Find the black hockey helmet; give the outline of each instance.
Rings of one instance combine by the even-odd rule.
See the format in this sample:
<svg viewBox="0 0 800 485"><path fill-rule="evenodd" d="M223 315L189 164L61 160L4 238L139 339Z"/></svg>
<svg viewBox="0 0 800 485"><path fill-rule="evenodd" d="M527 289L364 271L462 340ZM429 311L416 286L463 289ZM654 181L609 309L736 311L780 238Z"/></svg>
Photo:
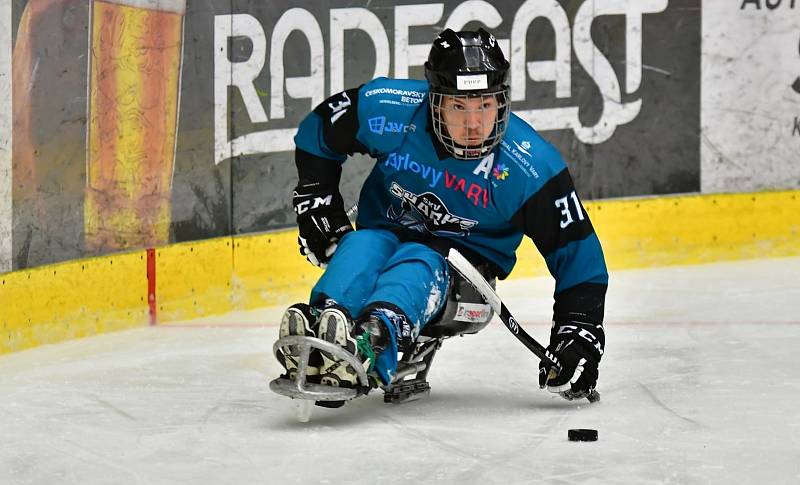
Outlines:
<svg viewBox="0 0 800 485"><path fill-rule="evenodd" d="M499 143L507 127L509 112L509 101L507 79L509 64L493 35L481 28L476 31L466 31L456 32L450 29L444 30L434 41L427 61L424 66L426 77L429 83L431 112L434 132L442 143L455 158L464 159L479 159L496 147ZM497 101L497 114L492 131L479 145L469 146L457 143L450 134L442 117L442 103L445 97L467 98L490 97Z"/></svg>

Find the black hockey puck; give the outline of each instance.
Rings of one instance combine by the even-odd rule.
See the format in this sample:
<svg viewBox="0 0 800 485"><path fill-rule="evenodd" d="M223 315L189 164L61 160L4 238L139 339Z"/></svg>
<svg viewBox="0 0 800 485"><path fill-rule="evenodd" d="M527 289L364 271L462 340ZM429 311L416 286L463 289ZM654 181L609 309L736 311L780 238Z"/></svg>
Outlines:
<svg viewBox="0 0 800 485"><path fill-rule="evenodd" d="M568 437L569 441L597 441L598 437L598 432L594 429L568 429Z"/></svg>

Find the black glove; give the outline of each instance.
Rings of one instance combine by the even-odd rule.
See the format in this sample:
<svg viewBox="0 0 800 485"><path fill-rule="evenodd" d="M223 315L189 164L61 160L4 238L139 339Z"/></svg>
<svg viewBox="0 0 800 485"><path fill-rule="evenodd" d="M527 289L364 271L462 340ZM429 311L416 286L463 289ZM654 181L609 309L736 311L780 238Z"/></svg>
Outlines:
<svg viewBox="0 0 800 485"><path fill-rule="evenodd" d="M539 368L539 384L541 389L547 387L548 391L559 394L567 400L580 399L588 396L595 386L598 378L598 365L602 356L605 339L602 324L596 325L577 322L554 323L551 331L550 344L546 350L556 358L561 367L560 371L549 362L541 361Z"/></svg>
<svg viewBox="0 0 800 485"><path fill-rule="evenodd" d="M316 183L302 183L294 189L292 201L297 218L299 230L298 242L300 246L300 251L312 264L325 268L327 264L337 247L337 242L347 233L353 230L344 208L344 203L337 187Z"/></svg>

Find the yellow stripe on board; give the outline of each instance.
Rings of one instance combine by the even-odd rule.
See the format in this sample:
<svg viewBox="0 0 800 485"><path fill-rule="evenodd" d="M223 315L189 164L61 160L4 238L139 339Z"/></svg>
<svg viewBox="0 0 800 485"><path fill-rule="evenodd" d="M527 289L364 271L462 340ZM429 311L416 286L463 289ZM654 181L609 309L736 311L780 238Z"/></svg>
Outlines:
<svg viewBox="0 0 800 485"><path fill-rule="evenodd" d="M751 258L792 256L800 254L800 191L784 191L747 194L701 195L633 200L614 200L599 204L591 214L601 239L609 248L607 257L610 268L617 269L689 264Z"/></svg>
<svg viewBox="0 0 800 485"><path fill-rule="evenodd" d="M235 241L234 260L234 269L239 297L239 309L245 310L266 306L307 300L310 289L322 274L322 270L310 264L299 252L296 231L283 231L274 233L237 237Z"/></svg>
<svg viewBox="0 0 800 485"><path fill-rule="evenodd" d="M232 253L230 236L202 241L182 243L156 249L156 292L158 323L163 323L225 313L234 308L235 297L232 288Z"/></svg>
<svg viewBox="0 0 800 485"><path fill-rule="evenodd" d="M610 270L766 257L800 256L800 190L747 194L701 195L603 201L585 204L601 241ZM3 275L0 287L0 354L62 340L147 324L147 288L145 251L47 266ZM220 238L163 247L156 250L158 319L162 323L305 300L321 271L311 266L297 251L297 230L272 233ZM525 240L520 248L518 264L511 276L520 277L546 274L546 269L532 242Z"/></svg>
<svg viewBox="0 0 800 485"><path fill-rule="evenodd" d="M148 324L146 257L144 251L74 261L0 275L0 354L79 337L94 335Z"/></svg>
<svg viewBox="0 0 800 485"><path fill-rule="evenodd" d="M587 203L585 207L602 244L608 266L613 270L659 266L689 264L763 257L779 257L800 255L800 191L783 191L740 194L694 195L636 199L619 199ZM545 265L532 243L524 240L518 253L519 261L510 277L525 277L549 274Z"/></svg>

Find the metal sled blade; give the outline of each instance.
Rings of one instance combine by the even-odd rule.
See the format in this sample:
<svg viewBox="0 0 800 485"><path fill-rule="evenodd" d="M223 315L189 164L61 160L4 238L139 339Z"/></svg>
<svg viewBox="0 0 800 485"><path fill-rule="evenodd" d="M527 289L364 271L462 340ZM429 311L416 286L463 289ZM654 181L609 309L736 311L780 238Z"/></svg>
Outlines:
<svg viewBox="0 0 800 485"><path fill-rule="evenodd" d="M298 380L292 381L286 378L276 378L270 382L269 387L274 392L292 398L320 401L344 401L353 399L359 395L356 389L340 388L318 384L309 383Z"/></svg>
<svg viewBox="0 0 800 485"><path fill-rule="evenodd" d="M306 378L309 364L309 357L312 349L317 349L328 353L352 366L356 370L360 385L369 389L369 380L361 362L354 356L338 345L314 337L293 335L284 337L276 341L273 346L273 351L277 357L281 349L291 346L299 349L298 366L295 381L282 376L270 382L270 389L274 392L288 397L318 401L339 401L350 400L360 395L359 390L348 388L341 388L307 382Z"/></svg>

